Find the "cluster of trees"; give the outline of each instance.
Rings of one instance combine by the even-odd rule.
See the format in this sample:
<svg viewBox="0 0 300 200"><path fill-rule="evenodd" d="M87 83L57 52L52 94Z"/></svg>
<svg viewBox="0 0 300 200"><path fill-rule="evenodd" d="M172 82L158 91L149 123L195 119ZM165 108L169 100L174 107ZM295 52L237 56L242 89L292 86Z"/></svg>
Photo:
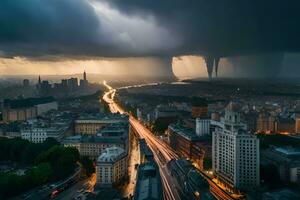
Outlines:
<svg viewBox="0 0 300 200"><path fill-rule="evenodd" d="M9 138L0 138L0 161L10 161L18 163L21 167L26 167L26 166L34 164L34 162L36 158L40 153L49 149L54 146L59 144L55 139L51 138L46 139L43 143L39 144L32 143L26 140L19 138L7 139Z"/></svg>
<svg viewBox="0 0 300 200"><path fill-rule="evenodd" d="M94 172L95 174L95 165L93 161L86 156L82 156L80 159L80 163L82 164L84 171L85 169L85 173L89 178Z"/></svg>
<svg viewBox="0 0 300 200"><path fill-rule="evenodd" d="M174 123L178 121L178 117L160 117L156 119L153 124L152 129L153 132L160 135L164 134L164 133L168 128L168 126L172 123Z"/></svg>
<svg viewBox="0 0 300 200"><path fill-rule="evenodd" d="M80 159L77 149L73 148L68 148L61 146L59 146L56 140L50 138L41 144L35 144L19 138L12 139L0 138L0 161L11 161L15 163L20 167L27 169L24 175L18 175L13 172L5 173L0 173L0 199L4 199L24 192L33 188L53 181L57 181L67 177L68 176L73 173L77 165L77 163Z"/></svg>

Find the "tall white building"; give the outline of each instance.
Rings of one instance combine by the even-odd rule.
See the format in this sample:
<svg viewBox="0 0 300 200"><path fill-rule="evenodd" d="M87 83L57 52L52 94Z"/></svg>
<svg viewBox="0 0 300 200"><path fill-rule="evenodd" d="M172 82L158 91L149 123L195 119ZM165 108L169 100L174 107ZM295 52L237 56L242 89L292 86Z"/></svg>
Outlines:
<svg viewBox="0 0 300 200"><path fill-rule="evenodd" d="M199 136L209 135L210 133L210 122L211 120L207 118L196 118L196 134Z"/></svg>
<svg viewBox="0 0 300 200"><path fill-rule="evenodd" d="M259 141L256 136L248 132L245 124L241 123L240 119L240 115L236 104L230 103L225 110L225 118L221 118L221 121L213 133L212 153L213 161L213 172L217 179L225 185L232 189L249 190L256 188L259 184L260 180L259 163Z"/></svg>
<svg viewBox="0 0 300 200"><path fill-rule="evenodd" d="M105 149L103 153L98 157L96 169L96 181L98 186L103 187L109 187L113 184L118 182L127 175L128 165L127 158L127 154L125 150L119 147L111 147L106 149Z"/></svg>

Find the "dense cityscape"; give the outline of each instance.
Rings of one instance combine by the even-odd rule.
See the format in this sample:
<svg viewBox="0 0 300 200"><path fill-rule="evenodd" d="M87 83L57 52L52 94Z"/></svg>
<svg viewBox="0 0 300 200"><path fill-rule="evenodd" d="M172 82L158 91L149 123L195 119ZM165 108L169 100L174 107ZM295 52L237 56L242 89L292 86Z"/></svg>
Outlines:
<svg viewBox="0 0 300 200"><path fill-rule="evenodd" d="M37 77L36 81L20 80L21 87L32 90L30 98L25 90L13 99L3 99L1 109L1 160L0 191L1 199L131 199L219 199L237 200L244 199L299 199L300 165L300 100L299 85L292 83L279 92L274 88L281 87L282 83L267 82L261 83L251 83L243 84L243 80L220 79L213 82L202 80L197 81L145 82L141 84L117 81L90 83L84 71L79 85L77 79L71 78L59 84L52 84ZM57 95L63 87L66 92Z"/></svg>
<svg viewBox="0 0 300 200"><path fill-rule="evenodd" d="M300 5L300 1L252 0L158 0L0 0L0 200L300 200Z"/></svg>

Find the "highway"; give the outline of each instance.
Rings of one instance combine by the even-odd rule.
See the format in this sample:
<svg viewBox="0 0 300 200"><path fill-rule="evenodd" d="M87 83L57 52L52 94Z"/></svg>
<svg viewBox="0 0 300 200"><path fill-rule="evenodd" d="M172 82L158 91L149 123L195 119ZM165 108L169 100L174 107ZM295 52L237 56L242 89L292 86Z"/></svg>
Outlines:
<svg viewBox="0 0 300 200"><path fill-rule="evenodd" d="M143 125L136 119L134 117L130 116L129 120L131 125L137 134L139 138L144 138L152 151L154 155L155 160L159 167L164 191L164 199L169 200L175 200L180 199L178 192L175 185L175 180L173 180L167 167L166 168L166 163L172 159L179 159L179 157L175 151L167 144L158 138L148 129ZM236 194L227 192L221 185L215 182L213 178L208 176L204 171L199 171L202 176L207 180L210 187L210 191L216 199L221 200L239 200L244 199L244 196L240 194ZM114 102L114 97L117 90L109 86L104 80L103 85L109 90L104 94L103 98L108 104L111 112L114 113L128 114L119 105ZM135 85L133 86L121 87L121 89L125 88L140 87L144 85ZM152 86L156 84L151 83Z"/></svg>
<svg viewBox="0 0 300 200"><path fill-rule="evenodd" d="M144 138L149 147L152 151L154 155L155 160L158 164L162 181L164 194L164 199L169 200L179 200L180 198L178 194L177 190L174 185L174 181L169 172L167 166L166 168L166 163L172 159L178 159L179 157L168 145L159 139L148 129L144 126L137 120L133 117L131 115L129 119L132 127L135 131L138 134L139 138ZM109 90L103 95L103 100L107 102L112 113L118 113L125 114L126 112L118 105L114 102L114 98L116 91L104 81L103 84Z"/></svg>

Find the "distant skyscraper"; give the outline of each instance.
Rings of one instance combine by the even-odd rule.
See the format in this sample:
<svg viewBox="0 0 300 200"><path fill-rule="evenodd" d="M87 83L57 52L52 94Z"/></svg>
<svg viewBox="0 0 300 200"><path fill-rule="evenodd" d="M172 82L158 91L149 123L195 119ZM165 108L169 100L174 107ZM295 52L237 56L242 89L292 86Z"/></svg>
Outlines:
<svg viewBox="0 0 300 200"><path fill-rule="evenodd" d="M84 70L83 78L86 82L87 81L86 72Z"/></svg>
<svg viewBox="0 0 300 200"><path fill-rule="evenodd" d="M88 84L87 76L85 70L83 74L83 79L80 79L80 86L81 88L85 88Z"/></svg>
<svg viewBox="0 0 300 200"><path fill-rule="evenodd" d="M38 79L38 83L36 84L36 88L40 93L41 85L41 77L39 75Z"/></svg>
<svg viewBox="0 0 300 200"><path fill-rule="evenodd" d="M225 108L225 118L222 118L220 123L213 133L212 153L213 161L213 170L216 178L230 188L234 189L245 190L253 189L259 185L260 178L259 171L259 141L256 136L247 132L247 126L240 121L240 114L237 109L237 104L231 103Z"/></svg>
<svg viewBox="0 0 300 200"><path fill-rule="evenodd" d="M78 79L76 78L69 78L71 79L67 79L67 82L69 91L73 92L76 91L76 90L78 86Z"/></svg>

